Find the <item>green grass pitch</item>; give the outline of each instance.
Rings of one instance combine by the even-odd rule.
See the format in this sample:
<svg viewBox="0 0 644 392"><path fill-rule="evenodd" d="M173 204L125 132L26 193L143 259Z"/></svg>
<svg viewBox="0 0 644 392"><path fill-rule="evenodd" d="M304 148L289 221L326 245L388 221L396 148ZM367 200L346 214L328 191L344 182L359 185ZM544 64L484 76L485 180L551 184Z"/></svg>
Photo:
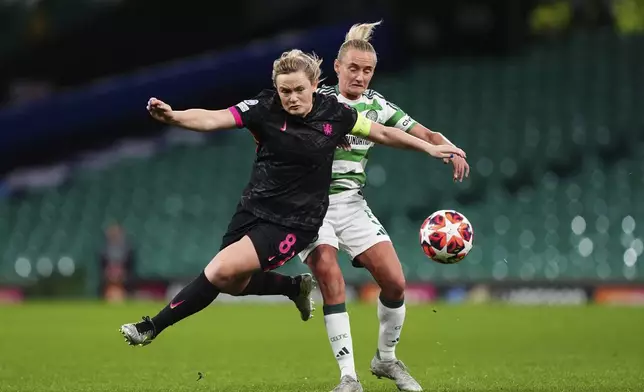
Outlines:
<svg viewBox="0 0 644 392"><path fill-rule="evenodd" d="M169 329L149 346L132 348L126 345L117 330L121 323L134 321L147 314L153 315L164 304L144 303L121 305L52 302L0 307L0 391L42 392L49 391L138 391L330 391L338 381L338 369L327 340L321 313L307 323L300 321L294 307L286 305L257 305L225 304L215 305ZM496 305L458 306L438 303L424 306L408 306L407 319L397 352L427 391L642 391L644 387L644 310L635 308L585 307L523 307ZM375 379L369 372L369 362L376 348L377 322L374 306L349 304L357 368L366 391L397 391L392 381ZM199 371L205 378L197 381Z"/></svg>

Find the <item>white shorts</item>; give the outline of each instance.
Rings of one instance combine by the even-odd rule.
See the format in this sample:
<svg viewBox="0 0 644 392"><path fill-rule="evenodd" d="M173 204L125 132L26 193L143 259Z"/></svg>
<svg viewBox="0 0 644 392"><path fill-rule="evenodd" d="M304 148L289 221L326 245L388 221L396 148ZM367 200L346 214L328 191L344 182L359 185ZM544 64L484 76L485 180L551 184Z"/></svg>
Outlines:
<svg viewBox="0 0 644 392"><path fill-rule="evenodd" d="M390 237L382 225L372 213L361 193L356 192L347 197L337 198L331 197L329 206L322 225L318 232L318 239L299 254L303 263L316 247L323 244L332 246L347 253L353 259L379 242L390 241Z"/></svg>

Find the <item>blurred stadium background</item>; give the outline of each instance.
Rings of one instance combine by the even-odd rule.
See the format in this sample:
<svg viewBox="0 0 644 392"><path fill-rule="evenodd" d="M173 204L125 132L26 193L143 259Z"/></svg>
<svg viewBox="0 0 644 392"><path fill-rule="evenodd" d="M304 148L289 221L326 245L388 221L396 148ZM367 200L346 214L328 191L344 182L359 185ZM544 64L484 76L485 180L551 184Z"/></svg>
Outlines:
<svg viewBox="0 0 644 392"><path fill-rule="evenodd" d="M303 327L290 304L265 305L282 298L242 298L220 296L215 307L166 332L163 341L134 352L118 341L117 326L152 313L201 269L215 253L255 158L251 134L233 130L207 136L161 126L149 117L144 106L150 96L160 97L175 107L227 107L269 86L271 63L284 50L296 47L322 55L327 83L336 83L331 64L348 28L354 23L385 19L374 35L380 62L372 86L429 128L440 131L467 152L472 171L469 180L454 185L449 168L415 153L376 147L368 168L367 200L392 237L408 278L407 302L410 309L398 353L429 391L640 391L644 381L644 314L639 308L602 305L644 305L644 0L477 0L422 1L354 0L311 2L291 0L238 0L230 4L196 0L0 0L0 353L0 391L290 391L329 390L335 385L337 368L325 339L321 314ZM354 269L342 255L358 370L367 391L391 391L395 386L367 376L377 333L374 301L379 291L365 271ZM439 209L457 209L466 215L474 226L474 250L458 265L439 265L426 259L418 243L418 228L426 216ZM293 274L307 270L295 259L280 271ZM198 370L207 376L195 384Z"/></svg>
<svg viewBox="0 0 644 392"><path fill-rule="evenodd" d="M324 70L330 84L336 82L330 64L350 24L385 18L373 42L381 58L372 86L431 129L439 130L467 151L473 173L463 184L452 184L449 170L416 154L377 147L368 170L367 200L391 234L410 283L409 299L485 300L495 298L523 301L620 301L644 303L644 268L641 261L644 245L644 115L644 6L642 0L596 1L468 1L432 2L344 1L331 8L300 1L238 1L234 11L216 12L208 1L189 1L177 8L168 1L45 1L0 1L0 147L0 300L11 301L40 297L140 298L163 298L200 270L214 253L248 177L254 154L251 135L234 131L208 136L159 126L146 113L144 105L149 96L160 97L178 108L191 106L226 107L270 85L270 63L283 50L293 47L316 51L326 59ZM458 209L470 219L475 230L474 249L460 265L444 266L427 261L417 243L417 228L428 214L440 208ZM372 280L364 271L352 268L345 258L342 263L352 298L374 299ZM296 260L282 269L290 274L305 270Z"/></svg>

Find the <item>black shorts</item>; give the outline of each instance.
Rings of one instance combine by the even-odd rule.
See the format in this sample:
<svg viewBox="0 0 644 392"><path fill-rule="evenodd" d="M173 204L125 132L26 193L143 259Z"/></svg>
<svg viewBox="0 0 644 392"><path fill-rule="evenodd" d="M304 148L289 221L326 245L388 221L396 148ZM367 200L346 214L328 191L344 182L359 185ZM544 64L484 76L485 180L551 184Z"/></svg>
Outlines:
<svg viewBox="0 0 644 392"><path fill-rule="evenodd" d="M265 271L273 270L281 266L298 254L317 238L317 232L314 232L286 227L257 217L250 212L238 206L237 210L233 216L223 237L220 249L221 250L238 241L246 235L250 238L258 255L261 267Z"/></svg>

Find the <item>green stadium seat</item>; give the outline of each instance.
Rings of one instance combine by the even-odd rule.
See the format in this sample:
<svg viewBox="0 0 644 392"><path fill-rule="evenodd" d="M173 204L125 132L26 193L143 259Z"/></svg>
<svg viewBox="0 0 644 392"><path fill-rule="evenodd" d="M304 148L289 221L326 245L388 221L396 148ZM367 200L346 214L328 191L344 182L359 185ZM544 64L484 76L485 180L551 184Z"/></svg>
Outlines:
<svg viewBox="0 0 644 392"><path fill-rule="evenodd" d="M576 34L559 46L545 45L513 57L492 59L452 59L416 64L403 74L377 76L372 86L427 127L441 132L468 152L472 178L459 185L451 181L451 169L416 152L397 151L380 145L371 152L365 194L370 205L390 233L409 280L466 281L589 279L616 281L644 280L641 258L644 235L644 149L641 129L644 123L636 102L644 102L642 63L642 37L617 38L608 32ZM250 134L232 131L202 146L177 146L149 159L131 158L97 172L82 172L63 187L36 192L18 200L0 200L0 282L25 282L15 271L16 259L26 258L33 262L44 256L54 260L67 256L88 267L96 263L104 226L115 220L124 224L137 250L141 277L192 277L214 255L248 178L254 158L254 145ZM462 211L474 225L474 250L459 266L441 266L426 259L418 243L418 229L425 216L444 207ZM605 161L599 153L613 147L622 139L635 140L616 162ZM340 260L348 282L361 282L371 278L362 270L352 268L344 255ZM297 260L286 265L284 272L297 273L307 269Z"/></svg>

